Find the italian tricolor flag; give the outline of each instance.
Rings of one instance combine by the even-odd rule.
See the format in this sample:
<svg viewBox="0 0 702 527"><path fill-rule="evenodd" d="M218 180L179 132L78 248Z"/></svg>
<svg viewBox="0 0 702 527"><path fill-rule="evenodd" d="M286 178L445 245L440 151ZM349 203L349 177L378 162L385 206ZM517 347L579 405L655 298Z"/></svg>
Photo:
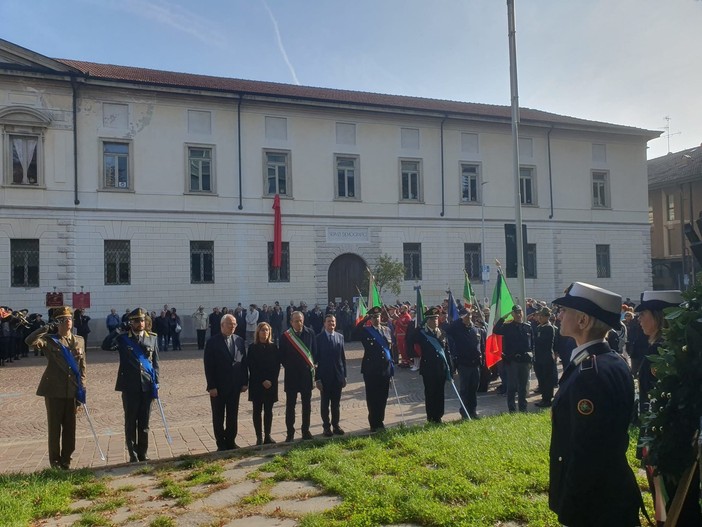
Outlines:
<svg viewBox="0 0 702 527"><path fill-rule="evenodd" d="M502 350L502 336L493 334L493 328L497 320L511 313L511 310L514 304L513 298L504 279L502 274L498 269L498 275L496 284L493 293L490 308L490 315L488 323L488 332L486 342L486 366L489 368L501 360Z"/></svg>

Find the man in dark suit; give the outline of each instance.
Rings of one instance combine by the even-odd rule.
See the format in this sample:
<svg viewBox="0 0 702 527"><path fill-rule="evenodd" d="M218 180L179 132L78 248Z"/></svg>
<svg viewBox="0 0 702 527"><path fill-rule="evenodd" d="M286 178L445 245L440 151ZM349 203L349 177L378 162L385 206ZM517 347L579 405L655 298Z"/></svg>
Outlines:
<svg viewBox="0 0 702 527"><path fill-rule="evenodd" d="M317 343L316 370L315 378L316 386L320 391L321 397L321 414L323 425L323 435L328 438L334 434L343 436L344 432L339 426L340 414L340 403L342 388L346 387L346 362L343 335L335 331L336 325L335 315L327 314L324 321L324 330L319 333L316 338ZM330 404L331 406L331 422L330 419Z"/></svg>
<svg viewBox="0 0 702 527"><path fill-rule="evenodd" d="M44 397L47 412L49 461L52 467L66 469L70 467L71 456L75 449L76 410L79 400L85 403L85 346L83 337L72 335L73 315L71 307L63 306L54 310L55 323L49 326L41 326L26 337L26 344L42 352L48 362L36 393Z"/></svg>
<svg viewBox="0 0 702 527"><path fill-rule="evenodd" d="M149 435L149 423L152 400L158 396L159 371L158 350L158 339L156 334L145 331L145 319L147 312L141 308L136 308L129 315L129 331L126 332L119 328L109 334L102 343L102 350L118 349L120 358L115 390L122 392L122 399L125 418L125 440L128 453L131 462L148 460L147 454Z"/></svg>
<svg viewBox="0 0 702 527"><path fill-rule="evenodd" d="M298 392L300 394L302 413L302 440L313 439L310 432L311 406L311 397L315 372L314 366L316 359L316 337L310 328L304 326L304 313L296 311L291 314L290 322L291 326L282 336L280 342L281 361L285 369L284 386L286 397L286 414L285 418L287 431L286 442L293 441L295 430L295 410Z"/></svg>
<svg viewBox="0 0 702 527"><path fill-rule="evenodd" d="M605 526L631 527L639 525L639 509L643 504L639 488L626 456L629 444L629 425L634 405L634 384L628 365L619 354L611 350L605 340L608 330L620 326L621 296L587 283L575 282L566 290L565 295L552 302L560 307L561 334L574 338L577 346L573 351L572 360L563 373L552 406L552 429L550 451L550 473L549 506L558 516L559 523L570 527Z"/></svg>
<svg viewBox="0 0 702 527"><path fill-rule="evenodd" d="M232 314L225 314L221 320L220 326L221 332L207 340L204 351L204 366L207 385L206 389L209 393L212 412L213 428L218 451L229 450L238 448L235 441L238 430L238 413L240 394L248 389L248 371L246 363L246 349L243 339L234 333L238 323Z"/></svg>

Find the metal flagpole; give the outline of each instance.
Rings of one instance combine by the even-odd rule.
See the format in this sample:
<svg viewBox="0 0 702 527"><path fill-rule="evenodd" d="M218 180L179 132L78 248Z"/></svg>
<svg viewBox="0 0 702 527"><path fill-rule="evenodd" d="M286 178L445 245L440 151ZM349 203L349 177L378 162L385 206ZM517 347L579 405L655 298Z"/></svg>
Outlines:
<svg viewBox="0 0 702 527"><path fill-rule="evenodd" d="M83 408L90 428L100 455L101 461L106 461L106 457L101 448L98 439L91 417L86 403L80 403Z"/></svg>
<svg viewBox="0 0 702 527"><path fill-rule="evenodd" d="M172 440L167 423L165 415L160 398L157 397L156 399L160 412L162 419L164 425L166 438L169 445L172 445Z"/></svg>
<svg viewBox="0 0 702 527"><path fill-rule="evenodd" d="M406 425L406 423L401 403L400 402L398 392L396 386L395 380L393 375L393 377L391 377L391 382L393 386L393 388L395 392L397 404L400 411L403 424L404 425Z"/></svg>
<svg viewBox="0 0 702 527"><path fill-rule="evenodd" d="M450 381L457 396L460 404L463 409L468 420L472 420L469 413L466 408L464 404L453 379L450 380L452 381Z"/></svg>

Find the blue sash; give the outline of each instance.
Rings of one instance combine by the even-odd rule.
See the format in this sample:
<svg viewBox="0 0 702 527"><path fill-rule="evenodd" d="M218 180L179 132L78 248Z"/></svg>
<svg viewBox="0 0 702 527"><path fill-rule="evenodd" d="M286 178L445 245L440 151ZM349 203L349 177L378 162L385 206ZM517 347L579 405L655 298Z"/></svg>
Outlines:
<svg viewBox="0 0 702 527"><path fill-rule="evenodd" d="M132 347L133 352L135 357L140 363L144 369L150 376L152 385L152 397L158 400L158 384L156 383L155 374L152 363L148 359L144 351L139 342L132 339L125 334L121 334L118 338L126 348Z"/></svg>
<svg viewBox="0 0 702 527"><path fill-rule="evenodd" d="M431 335L423 329L420 332L432 346L440 357L442 358L446 367L446 380L451 382L451 369L448 363L443 347L439 341L435 337Z"/></svg>
<svg viewBox="0 0 702 527"><path fill-rule="evenodd" d="M365 328L378 345L383 349L386 360L390 363L390 377L394 376L394 365L391 354L389 349L387 339L375 328L371 325L372 326L365 326Z"/></svg>
<svg viewBox="0 0 702 527"><path fill-rule="evenodd" d="M79 368L70 350L60 342L58 338L52 334L51 339L58 345L62 352L65 361L70 370L73 374L76 380L77 387L76 400L82 404L86 404L86 395L85 388L83 387Z"/></svg>

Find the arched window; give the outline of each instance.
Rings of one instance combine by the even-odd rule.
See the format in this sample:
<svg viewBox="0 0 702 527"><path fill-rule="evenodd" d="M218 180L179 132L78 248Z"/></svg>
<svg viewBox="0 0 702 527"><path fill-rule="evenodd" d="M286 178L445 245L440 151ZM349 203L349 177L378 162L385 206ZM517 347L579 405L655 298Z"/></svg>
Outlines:
<svg viewBox="0 0 702 527"><path fill-rule="evenodd" d="M0 125L2 129L3 143L3 183L8 186L44 187L44 173L43 146L45 132L52 120L40 110L28 107L14 106L0 110Z"/></svg>

